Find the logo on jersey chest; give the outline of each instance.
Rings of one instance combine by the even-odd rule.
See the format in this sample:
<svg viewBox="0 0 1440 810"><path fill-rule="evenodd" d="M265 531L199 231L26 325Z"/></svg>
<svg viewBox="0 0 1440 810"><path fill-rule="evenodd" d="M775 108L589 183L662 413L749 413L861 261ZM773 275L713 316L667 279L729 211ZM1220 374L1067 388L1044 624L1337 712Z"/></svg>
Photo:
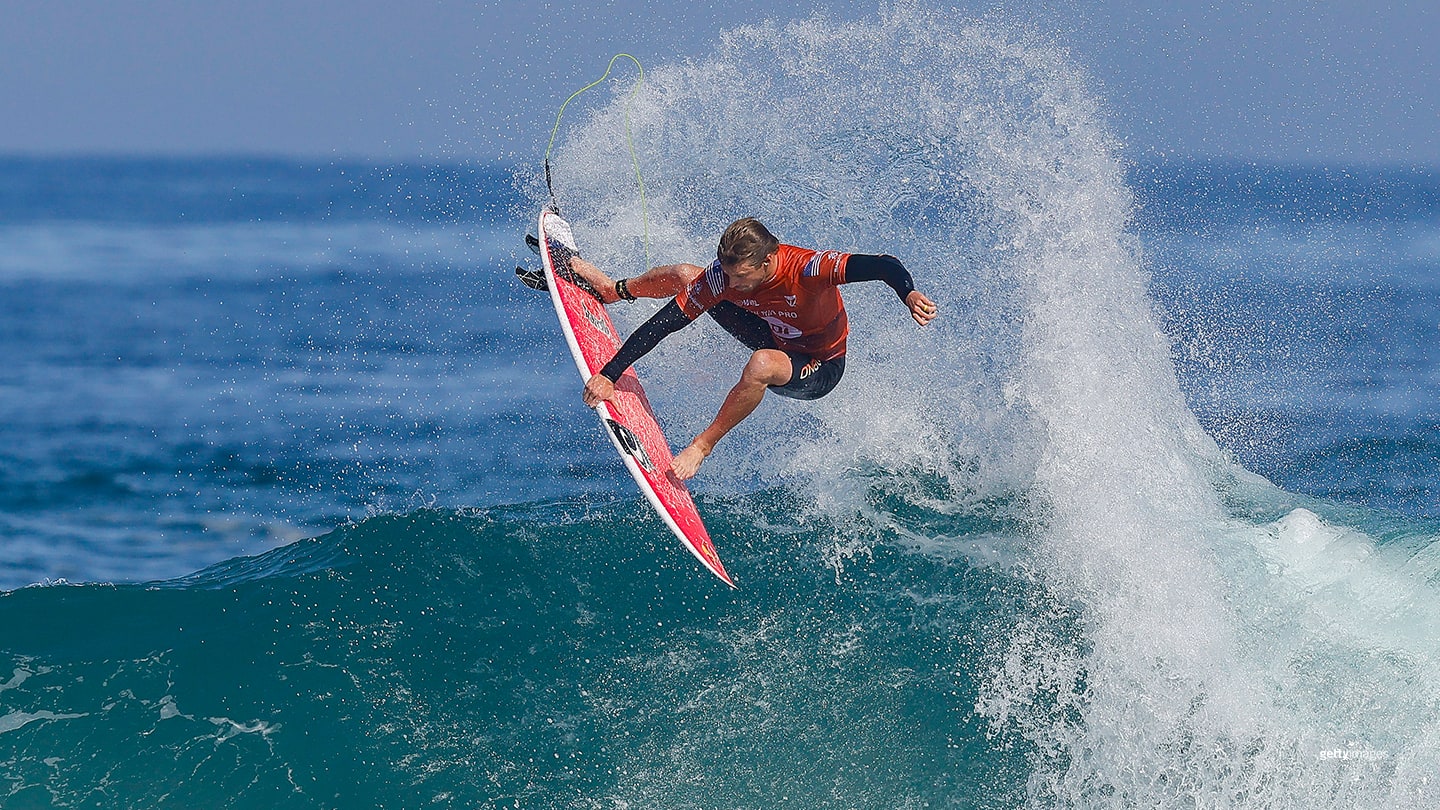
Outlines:
<svg viewBox="0 0 1440 810"><path fill-rule="evenodd" d="M765 318L775 318L798 319L800 315L797 310L798 306L798 295L783 294L767 296L762 299L744 299L737 302L740 306Z"/></svg>

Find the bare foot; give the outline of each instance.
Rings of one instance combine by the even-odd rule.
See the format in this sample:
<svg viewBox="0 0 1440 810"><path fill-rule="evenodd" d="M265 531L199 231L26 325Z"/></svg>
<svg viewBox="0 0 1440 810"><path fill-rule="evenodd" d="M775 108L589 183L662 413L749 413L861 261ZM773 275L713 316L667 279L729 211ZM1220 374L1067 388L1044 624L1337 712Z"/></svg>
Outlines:
<svg viewBox="0 0 1440 810"><path fill-rule="evenodd" d="M687 480L693 478L708 455L709 454L693 443L675 457L672 464L672 468L678 478L682 480Z"/></svg>
<svg viewBox="0 0 1440 810"><path fill-rule="evenodd" d="M604 303L609 304L619 300L614 281L596 266L579 256L572 256L570 263L571 268L600 294Z"/></svg>

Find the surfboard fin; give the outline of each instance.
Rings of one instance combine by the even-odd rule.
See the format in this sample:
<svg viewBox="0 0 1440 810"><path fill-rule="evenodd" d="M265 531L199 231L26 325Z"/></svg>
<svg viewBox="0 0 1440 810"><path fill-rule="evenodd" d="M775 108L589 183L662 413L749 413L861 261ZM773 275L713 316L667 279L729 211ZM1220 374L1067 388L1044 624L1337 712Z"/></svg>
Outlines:
<svg viewBox="0 0 1440 810"><path fill-rule="evenodd" d="M557 273L563 278L604 304L603 296L587 281L571 268L570 260L573 255L579 255L562 245L552 242L551 249ZM543 271L527 270L521 267L516 267L516 274L526 285L536 290L547 291L548 287ZM537 255L541 255L541 245L539 240L534 234L526 234L525 239L527 247Z"/></svg>
<svg viewBox="0 0 1440 810"><path fill-rule="evenodd" d="M539 291L548 291L548 284L543 271L533 270L528 270L518 265L515 269L515 274L526 286Z"/></svg>
<svg viewBox="0 0 1440 810"><path fill-rule="evenodd" d="M548 283L543 271L537 270L530 270L518 265L515 269L515 274L526 286L539 291L549 291ZM571 271L568 265L562 269L562 274L565 279L593 297L601 303L605 303L600 293L584 279Z"/></svg>

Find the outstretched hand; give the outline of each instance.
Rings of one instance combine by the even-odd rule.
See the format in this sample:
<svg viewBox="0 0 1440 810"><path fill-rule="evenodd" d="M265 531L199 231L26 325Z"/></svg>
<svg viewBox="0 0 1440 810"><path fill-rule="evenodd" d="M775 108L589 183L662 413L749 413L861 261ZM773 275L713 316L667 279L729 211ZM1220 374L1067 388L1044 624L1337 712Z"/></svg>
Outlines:
<svg viewBox="0 0 1440 810"><path fill-rule="evenodd" d="M905 302L910 310L912 317L920 326L925 326L938 315L938 306L930 299L918 291L911 291L906 297Z"/></svg>
<svg viewBox="0 0 1440 810"><path fill-rule="evenodd" d="M603 375L596 373L586 382L583 394L583 400L586 405L593 408L603 401L612 401L615 391L614 382Z"/></svg>

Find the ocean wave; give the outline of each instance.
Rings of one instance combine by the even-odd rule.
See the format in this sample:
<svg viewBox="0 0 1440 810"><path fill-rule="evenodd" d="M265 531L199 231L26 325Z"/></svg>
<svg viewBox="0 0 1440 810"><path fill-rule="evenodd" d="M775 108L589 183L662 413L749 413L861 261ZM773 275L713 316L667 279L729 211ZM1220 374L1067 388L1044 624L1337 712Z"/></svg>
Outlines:
<svg viewBox="0 0 1440 810"><path fill-rule="evenodd" d="M1 645L13 675L0 691L0 744L16 754L0 762L12 797L46 797L57 806L102 797L113 806L151 806L166 801L224 807L388 806L501 804L709 806L716 795L732 796L737 807L766 805L775 791L816 807L840 790L870 806L902 806L979 779L1013 795L1024 757L987 749L985 727L972 713L982 641L1032 598L1023 577L916 550L899 531L839 520L767 534L755 518L791 527L792 498L776 492L745 504L706 504L717 545L743 586L737 593L718 587L680 550L642 501L605 504L549 502L517 507L380 516L252 558L233 560L180 579L146 584L30 587L0 595ZM951 527L954 538L969 538L981 516L969 515Z"/></svg>

